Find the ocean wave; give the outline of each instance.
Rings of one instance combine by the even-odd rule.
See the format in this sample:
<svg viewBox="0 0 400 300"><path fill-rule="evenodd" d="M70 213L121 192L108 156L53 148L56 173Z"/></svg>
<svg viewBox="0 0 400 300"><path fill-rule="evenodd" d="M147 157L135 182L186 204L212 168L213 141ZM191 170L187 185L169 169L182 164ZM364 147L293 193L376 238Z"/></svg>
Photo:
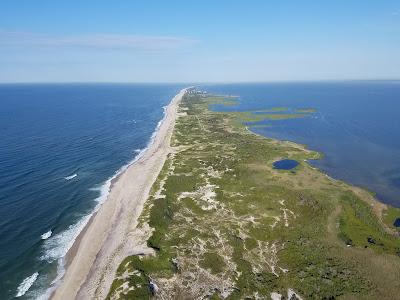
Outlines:
<svg viewBox="0 0 400 300"><path fill-rule="evenodd" d="M147 146L143 149L136 149L134 150L137 154L132 160L122 167L111 177L104 182L101 186L92 188L91 190L99 191L99 195L95 200L97 204L91 213L82 217L77 223L71 225L64 231L45 240L44 247L44 253L39 259L51 262L58 261L57 274L51 285L38 299L48 299L59 283L65 272L64 265L64 258L73 245L79 235L88 223L92 215L98 211L102 204L107 198L111 187L112 181L125 171L130 166L141 158L149 147L153 142L162 124L166 118L166 110L167 106L163 106L163 118L158 123L148 142ZM77 176L77 174L70 175L72 176L65 177L65 179L69 180Z"/></svg>
<svg viewBox="0 0 400 300"><path fill-rule="evenodd" d="M41 239L45 240L49 238L50 236L51 238L52 232L50 229L49 231L48 231L41 235Z"/></svg>
<svg viewBox="0 0 400 300"><path fill-rule="evenodd" d="M30 288L36 280L39 274L40 273L36 272L35 273L28 277L24 279L18 287L17 289L17 293L15 297L20 297L24 295Z"/></svg>
<svg viewBox="0 0 400 300"><path fill-rule="evenodd" d="M45 251L44 253L39 259L51 262L63 258L71 247L81 231L85 226L90 219L90 215L87 215L74 224L69 226L67 229L56 235L50 238L46 239L46 240L43 246Z"/></svg>
<svg viewBox="0 0 400 300"><path fill-rule="evenodd" d="M75 174L68 176L64 177L64 179L69 180L70 180L78 176L76 173Z"/></svg>
<svg viewBox="0 0 400 300"><path fill-rule="evenodd" d="M50 287L41 295L36 298L39 300L47 300L57 287L65 273L64 258L75 242L79 235L88 223L93 214L97 212L101 205L107 198L111 187L111 183L114 178L119 175L119 171L116 174L107 180L101 186L90 189L92 190L99 191L99 196L93 200L97 202L97 204L92 212L82 217L75 223L71 225L65 230L56 235L53 236L45 241L44 246L44 254L39 258L50 263L56 261L57 261L57 275L51 283Z"/></svg>

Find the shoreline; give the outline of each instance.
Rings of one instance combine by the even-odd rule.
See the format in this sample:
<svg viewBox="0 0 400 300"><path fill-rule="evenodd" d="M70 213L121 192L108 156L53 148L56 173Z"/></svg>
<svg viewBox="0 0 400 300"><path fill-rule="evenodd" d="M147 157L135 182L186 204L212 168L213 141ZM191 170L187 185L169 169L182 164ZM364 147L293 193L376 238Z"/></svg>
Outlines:
<svg viewBox="0 0 400 300"><path fill-rule="evenodd" d="M95 297L105 298L119 264L125 257L132 254L138 234L135 230L137 222L152 185L162 168L166 158L171 151L170 146L170 141L177 116L178 105L188 88L180 91L165 108L164 117L159 123L151 138L148 147L114 177L110 179L109 192L105 200L93 214L77 237L64 258L64 265L65 271L59 283L51 293L50 299L96 298Z"/></svg>
<svg viewBox="0 0 400 300"><path fill-rule="evenodd" d="M95 208L87 222L84 227L79 233L75 239L72 246L68 250L63 260L63 266L66 270L71 263L78 249L81 240L87 229L90 225L104 201L106 201L109 195L111 190L116 182L117 182L119 178L129 167L135 163L141 158L151 145L154 141L156 135L157 135L159 128L164 120L166 115L165 112L168 105L163 107L164 111L163 117L158 123L155 130L150 138L148 145L144 148L140 150L138 154L134 159L123 166L111 177L105 181L106 182L102 185L107 187L107 191L103 201L98 204L99 206ZM53 295L55 291L52 291L51 295ZM99 197L103 197L102 193Z"/></svg>
<svg viewBox="0 0 400 300"><path fill-rule="evenodd" d="M373 188L364 183L365 184L361 184L355 183L348 179L335 176L331 174L331 170L326 170L321 168L320 166L314 165L312 161L320 161L325 159L326 154L321 150L313 150L309 145L293 140L267 136L256 132L251 130L251 126L246 126L246 129L251 133L259 136L265 138L289 145L307 152L314 152L318 154L318 158L308 160L306 161L309 166L313 168L318 170L333 180L337 181L357 189L363 190L371 194L377 204L383 208L393 207L400 210L400 203L393 203L393 200L383 198L385 197L380 197L378 192L374 191Z"/></svg>
<svg viewBox="0 0 400 300"><path fill-rule="evenodd" d="M400 233L392 228L384 222L383 217L384 212L390 207L398 208L384 202L375 195L377 194L366 187L356 185L343 179L333 177L329 173L310 163L310 160L304 160L307 166L325 175L330 180L334 181L348 187L350 189L356 194L360 196L363 201L369 205L375 214L378 218L385 231L389 234L395 236L400 236ZM310 149L307 145L295 141L289 140L280 139L262 135L251 130L248 126L244 126L244 127L248 133L264 138L268 139L276 143L289 145L307 153L311 153L312 152L317 154L317 157L311 160L319 160L323 159L325 154L320 151Z"/></svg>

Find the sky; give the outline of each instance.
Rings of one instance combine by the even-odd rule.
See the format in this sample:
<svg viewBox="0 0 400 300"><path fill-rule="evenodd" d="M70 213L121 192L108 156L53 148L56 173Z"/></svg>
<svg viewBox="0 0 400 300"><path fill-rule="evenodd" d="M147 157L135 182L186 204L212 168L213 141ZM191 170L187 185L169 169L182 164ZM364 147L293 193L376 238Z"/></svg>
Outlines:
<svg viewBox="0 0 400 300"><path fill-rule="evenodd" d="M161 0L78 1L0 0L0 82L249 82L365 79L400 79L400 1L379 0L357 1L350 0L322 1L215 0L187 1Z"/></svg>

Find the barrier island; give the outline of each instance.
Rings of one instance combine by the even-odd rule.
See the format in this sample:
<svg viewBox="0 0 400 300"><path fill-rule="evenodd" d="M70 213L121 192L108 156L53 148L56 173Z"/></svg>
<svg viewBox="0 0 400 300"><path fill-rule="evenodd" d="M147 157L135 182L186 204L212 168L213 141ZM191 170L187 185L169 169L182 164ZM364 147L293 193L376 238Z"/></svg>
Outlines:
<svg viewBox="0 0 400 300"><path fill-rule="evenodd" d="M234 105L235 97L214 96L189 88L178 106L178 115L171 141L172 150L150 192L150 196L146 202L136 230L142 233L136 242L142 246L123 260L118 269L108 295L108 299L217 299L391 299L400 293L400 233L393 223L400 214L400 210L378 202L370 192L330 177L308 164L307 160L320 158L321 154L295 143L266 138L253 133L248 128L249 123L267 119L277 119L303 117L314 111L310 109L299 110L291 114L282 109L267 108L257 112L217 112L210 109L211 104ZM299 164L289 170L274 168L274 162L284 159L295 160Z"/></svg>

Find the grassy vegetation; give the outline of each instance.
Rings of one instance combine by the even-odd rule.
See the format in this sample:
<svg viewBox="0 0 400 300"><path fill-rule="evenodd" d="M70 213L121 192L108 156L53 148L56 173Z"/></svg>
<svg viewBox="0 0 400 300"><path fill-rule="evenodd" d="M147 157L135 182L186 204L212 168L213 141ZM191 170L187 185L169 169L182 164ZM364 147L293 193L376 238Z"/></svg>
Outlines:
<svg viewBox="0 0 400 300"><path fill-rule="evenodd" d="M372 212L368 204L357 200L357 198L354 194L348 193L347 195L343 195L342 202L343 213L340 218L340 234L344 241L349 245L367 248L370 247L376 251L379 252L391 253L400 256L400 249L399 238L386 233L380 224L376 216Z"/></svg>
<svg viewBox="0 0 400 300"><path fill-rule="evenodd" d="M289 288L305 299L391 299L400 292L400 240L384 226L394 220L399 211L388 207L382 219L357 189L342 182L334 180L307 164L304 160L319 158L320 154L293 143L264 138L248 131L242 122L257 122L278 114L243 112L214 112L208 109L210 104L226 104L226 98L222 97L189 95L184 97L179 110L186 113L178 119L172 141L175 151L168 159L153 189L140 220L140 226L150 226L153 231L149 234L147 245L155 250L155 256L128 256L121 264L109 294L108 299L144 299L152 297L149 283L152 279L159 288L155 298L176 299L208 298L213 299L269 299L272 292L286 296ZM300 163L294 172L273 169L272 162L283 158L297 159ZM294 114L279 114L280 118L307 117L308 111Z"/></svg>
<svg viewBox="0 0 400 300"><path fill-rule="evenodd" d="M290 110L286 107L275 107L267 109L266 109L254 111L255 112L260 113L258 112L264 113L268 113L281 112Z"/></svg>
<svg viewBox="0 0 400 300"><path fill-rule="evenodd" d="M208 100L210 105L217 104L227 106L235 106L239 104L237 97L218 96L208 96Z"/></svg>
<svg viewBox="0 0 400 300"><path fill-rule="evenodd" d="M400 208L388 207L384 213L383 219L385 223L389 227L399 232L400 234L400 227L394 227L394 223L398 217L399 219L400 217Z"/></svg>
<svg viewBox="0 0 400 300"><path fill-rule="evenodd" d="M275 113L259 112L261 111L255 112L247 111L245 112L231 112L232 116L234 116L239 120L243 122L258 122L266 120L281 120L288 119L303 118L308 116L308 114L302 113L289 113L285 114L279 113Z"/></svg>

